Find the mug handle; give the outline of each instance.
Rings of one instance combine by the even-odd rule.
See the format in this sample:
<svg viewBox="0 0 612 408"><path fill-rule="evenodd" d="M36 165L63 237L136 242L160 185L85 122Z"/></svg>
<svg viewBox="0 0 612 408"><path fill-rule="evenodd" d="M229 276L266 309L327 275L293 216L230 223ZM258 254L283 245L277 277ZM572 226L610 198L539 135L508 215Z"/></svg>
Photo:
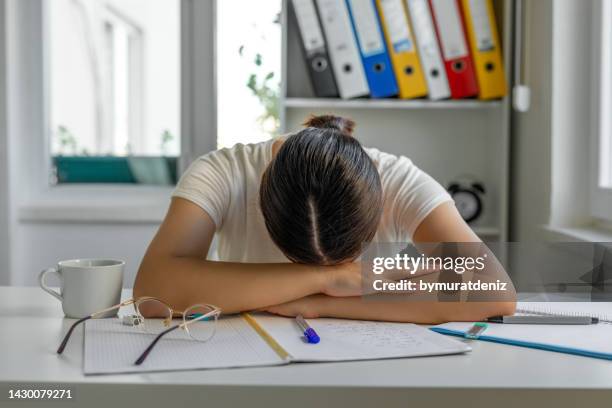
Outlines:
<svg viewBox="0 0 612 408"><path fill-rule="evenodd" d="M46 292L58 299L61 302L63 302L63 298L60 293L57 292L51 289L46 285L45 280L47 274L52 273L57 275L60 279L62 278L56 268L51 267L44 270L40 273L38 279L40 287Z"/></svg>

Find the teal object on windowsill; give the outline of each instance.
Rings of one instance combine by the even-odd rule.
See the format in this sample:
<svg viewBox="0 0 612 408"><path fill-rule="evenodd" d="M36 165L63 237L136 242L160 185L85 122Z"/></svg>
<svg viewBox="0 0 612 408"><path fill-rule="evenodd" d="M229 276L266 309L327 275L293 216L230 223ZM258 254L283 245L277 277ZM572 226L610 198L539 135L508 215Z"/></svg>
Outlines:
<svg viewBox="0 0 612 408"><path fill-rule="evenodd" d="M53 163L57 177L57 184L76 183L100 183L123 184L174 185L177 180L177 157L155 157L133 156L125 157L103 156L54 156Z"/></svg>

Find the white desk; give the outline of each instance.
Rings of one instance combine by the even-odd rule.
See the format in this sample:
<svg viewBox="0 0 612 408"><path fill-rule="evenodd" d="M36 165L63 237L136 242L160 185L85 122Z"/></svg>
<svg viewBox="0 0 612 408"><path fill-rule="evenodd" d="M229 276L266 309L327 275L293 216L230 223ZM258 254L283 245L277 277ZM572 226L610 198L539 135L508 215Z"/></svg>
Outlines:
<svg viewBox="0 0 612 408"><path fill-rule="evenodd" d="M486 406L505 407L551 406L562 407L612 406L612 362L608 361L477 341L472 342L473 352L464 355L358 362L313 364L295 364L278 367L99 376L83 376L82 371L82 329L77 330L63 356L56 355L55 350L73 319L63 319L59 302L37 288L0 287L0 407L9 406L8 389L42 387L68 388L72 390L73 400L56 403L42 400L37 406L110 407L129 406L165 407L238 406L261 407L281 406L302 407L345 407L376 406L380 407L439 406L447 405L473 407ZM14 406L36 406L35 402L13 401Z"/></svg>

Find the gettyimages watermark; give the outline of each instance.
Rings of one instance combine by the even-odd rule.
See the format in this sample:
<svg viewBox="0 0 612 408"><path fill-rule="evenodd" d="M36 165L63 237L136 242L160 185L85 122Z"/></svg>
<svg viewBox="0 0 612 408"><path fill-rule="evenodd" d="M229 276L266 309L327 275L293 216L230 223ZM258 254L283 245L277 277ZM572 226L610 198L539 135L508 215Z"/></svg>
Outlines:
<svg viewBox="0 0 612 408"><path fill-rule="evenodd" d="M545 242L533 243L498 243L471 242L467 243L427 243L414 246L401 243L371 243L365 250L361 258L362 272L362 290L365 298L386 300L397 299L404 301L506 301L515 299L531 301L612 301L612 243Z"/></svg>

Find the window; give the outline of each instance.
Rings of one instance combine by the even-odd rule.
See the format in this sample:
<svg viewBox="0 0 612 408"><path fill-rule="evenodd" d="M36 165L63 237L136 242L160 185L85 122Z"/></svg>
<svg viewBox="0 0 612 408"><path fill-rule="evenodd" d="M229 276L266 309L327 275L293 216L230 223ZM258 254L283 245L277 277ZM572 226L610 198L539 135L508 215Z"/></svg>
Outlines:
<svg viewBox="0 0 612 408"><path fill-rule="evenodd" d="M232 146L237 143L253 143L266 140L277 135L279 128L279 111L281 43L281 29L280 24L281 0L256 1L250 0L216 0L216 31L217 122L217 144L219 148Z"/></svg>
<svg viewBox="0 0 612 408"><path fill-rule="evenodd" d="M55 0L47 2L48 42L47 47L50 151L53 165L53 183L87 182L153 184L173 184L176 180L176 166L180 148L180 0Z"/></svg>
<svg viewBox="0 0 612 408"><path fill-rule="evenodd" d="M104 57L105 69L108 74L107 83L108 91L105 95L107 99L104 105L111 107L106 118L105 126L109 131L110 149L116 154L125 155L135 151L142 151L146 149L143 133L142 113L145 101L143 97L142 84L144 75L143 54L143 32L142 28L118 11L109 6L106 11L104 26Z"/></svg>
<svg viewBox="0 0 612 408"><path fill-rule="evenodd" d="M594 15L598 17L598 29L595 30L594 53L596 64L593 86L595 119L594 124L592 156L593 165L591 195L591 207L593 216L612 222L612 1L599 1Z"/></svg>

